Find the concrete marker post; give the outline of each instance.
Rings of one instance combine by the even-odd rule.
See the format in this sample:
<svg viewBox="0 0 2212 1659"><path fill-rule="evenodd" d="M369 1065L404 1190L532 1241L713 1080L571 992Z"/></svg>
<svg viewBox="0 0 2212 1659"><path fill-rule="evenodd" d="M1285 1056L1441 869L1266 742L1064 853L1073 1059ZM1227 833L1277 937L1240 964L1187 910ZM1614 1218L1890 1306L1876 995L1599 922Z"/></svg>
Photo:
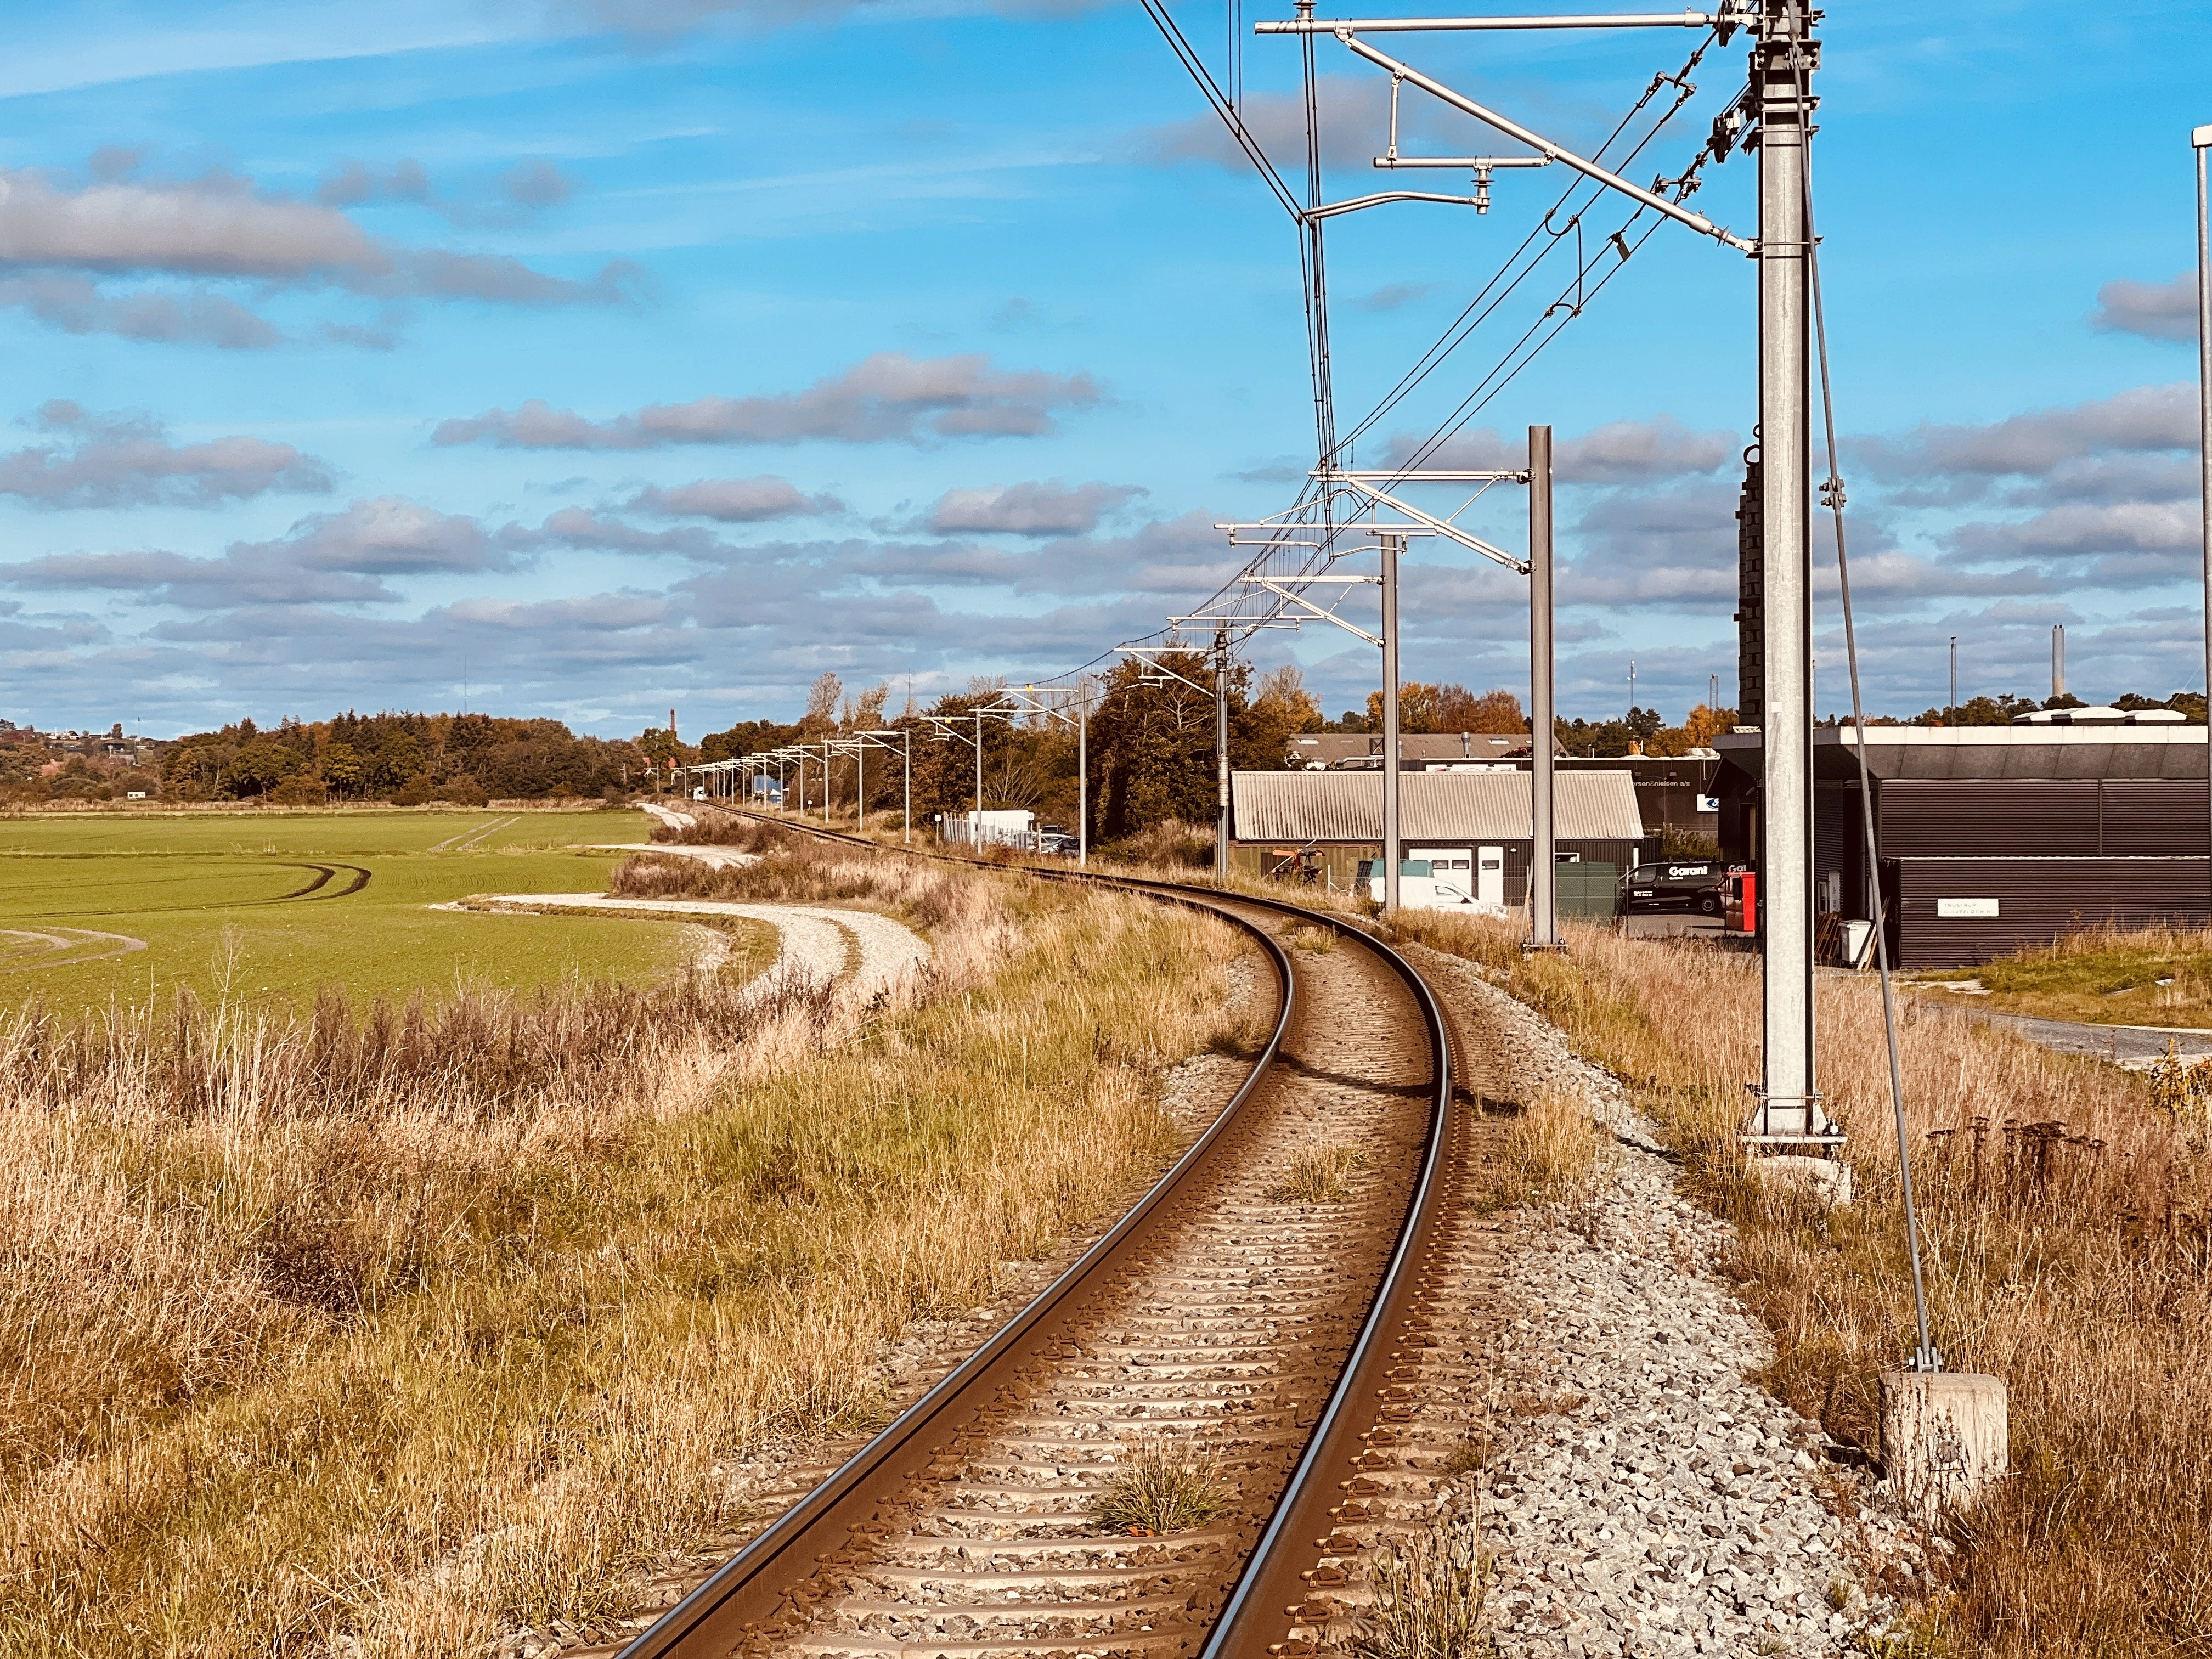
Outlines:
<svg viewBox="0 0 2212 1659"><path fill-rule="evenodd" d="M1902 1508L1922 1525L1933 1524L1945 1514L1966 1510L1980 1498L2008 1469L2008 1423L2006 1385L2002 1378L1984 1373L1899 1371L1884 1372L1880 1378L1881 1458L1893 1494Z"/></svg>

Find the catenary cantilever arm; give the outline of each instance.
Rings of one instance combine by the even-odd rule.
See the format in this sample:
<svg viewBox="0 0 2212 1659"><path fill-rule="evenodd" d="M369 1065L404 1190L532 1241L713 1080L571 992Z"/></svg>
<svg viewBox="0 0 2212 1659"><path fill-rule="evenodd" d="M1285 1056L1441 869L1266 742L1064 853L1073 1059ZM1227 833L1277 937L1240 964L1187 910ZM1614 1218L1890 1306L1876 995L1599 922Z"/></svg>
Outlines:
<svg viewBox="0 0 2212 1659"><path fill-rule="evenodd" d="M1710 14L1687 10L1675 14L1601 15L1324 20L1317 19L1258 22L1255 33L1263 34L1330 33L1350 30L1371 33L1516 30L1555 28L1664 27L1705 27L1743 20L1724 14Z"/></svg>
<svg viewBox="0 0 2212 1659"><path fill-rule="evenodd" d="M1453 106L1535 149L1546 158L1561 163L1698 232L1752 255L1758 252L1757 245L1658 195L1634 185L1595 163L1582 158L1458 93L1357 38L1347 27L1336 29L1337 38L1351 51Z"/></svg>

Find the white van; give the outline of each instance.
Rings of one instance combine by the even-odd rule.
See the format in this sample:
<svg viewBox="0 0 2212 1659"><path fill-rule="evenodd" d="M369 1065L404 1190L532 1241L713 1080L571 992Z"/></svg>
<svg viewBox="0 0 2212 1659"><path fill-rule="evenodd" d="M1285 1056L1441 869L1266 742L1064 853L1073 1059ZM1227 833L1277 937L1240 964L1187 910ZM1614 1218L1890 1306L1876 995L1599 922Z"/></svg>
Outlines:
<svg viewBox="0 0 2212 1659"><path fill-rule="evenodd" d="M1411 848L1400 867L1400 903L1406 908L1450 909L1465 908L1486 915L1504 916L1504 848L1500 845L1474 848ZM1376 903L1383 901L1384 881L1381 859L1361 860L1358 877Z"/></svg>

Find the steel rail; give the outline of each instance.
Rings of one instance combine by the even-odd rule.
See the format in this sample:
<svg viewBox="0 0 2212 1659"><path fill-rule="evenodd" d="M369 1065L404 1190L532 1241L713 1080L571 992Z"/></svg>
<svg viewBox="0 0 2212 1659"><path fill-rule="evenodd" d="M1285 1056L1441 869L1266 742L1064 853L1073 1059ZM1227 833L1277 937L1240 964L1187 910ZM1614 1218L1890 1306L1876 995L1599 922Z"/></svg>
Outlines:
<svg viewBox="0 0 2212 1659"><path fill-rule="evenodd" d="M1280 1015L1261 1057L1222 1114L1122 1219L993 1337L810 1493L621 1651L620 1659L659 1659L705 1650L775 1614L787 1580L774 1569L795 1561L811 1575L815 1548L872 1516L890 1494L872 1482L888 1474L901 1486L932 1442L949 1442L992 1380L1016 1364L1024 1340L1055 1312L1073 1308L1111 1263L1133 1252L1168 1200L1199 1165L1271 1073L1298 1004L1298 980L1287 951L1235 906L1256 908L1342 934L1363 945L1406 985L1419 1009L1434 1062L1428 1132L1405 1219L1352 1351L1291 1476L1213 1625L1199 1659L1265 1659L1289 1637L1294 1604L1305 1597L1300 1571L1318 1559L1318 1535L1331 1532L1329 1470L1352 1463L1363 1400L1372 1404L1400 1354L1392 1348L1394 1321L1402 1325L1425 1284L1414 1264L1435 1232L1443 1164L1452 1130L1454 1037L1431 989L1410 961L1352 919L1277 899L1144 878L1000 865L902 847L712 802L717 811L844 845L986 869L1009 869L1048 879L1121 889L1221 917L1259 941L1275 969L1281 992Z"/></svg>

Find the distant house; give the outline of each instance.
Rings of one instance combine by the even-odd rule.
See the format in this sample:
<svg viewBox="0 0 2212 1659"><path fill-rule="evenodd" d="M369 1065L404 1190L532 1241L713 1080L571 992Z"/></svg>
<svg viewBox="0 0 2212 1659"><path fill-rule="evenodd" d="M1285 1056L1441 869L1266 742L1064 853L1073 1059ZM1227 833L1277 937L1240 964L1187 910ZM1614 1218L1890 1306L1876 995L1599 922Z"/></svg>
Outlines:
<svg viewBox="0 0 2212 1659"><path fill-rule="evenodd" d="M1376 770L1235 772L1231 781L1231 865L1242 872L1345 888L1356 886L1358 864L1381 853L1383 779ZM1429 848L1472 852L1494 847L1503 854L1502 903L1524 904L1533 840L1530 773L1510 767L1501 770L1407 773L1401 777L1401 856L1418 860ZM1564 860L1589 866L1573 884L1592 889L1588 902L1562 902L1563 912L1611 914L1619 875L1641 860L1647 840L1632 784L1623 773L1561 771L1556 778L1555 849Z"/></svg>
<svg viewBox="0 0 2212 1659"><path fill-rule="evenodd" d="M2091 927L2204 922L2212 914L2212 859L2208 859L2207 731L2201 726L2068 721L2004 726L1869 727L1864 736L1875 806L1875 863L1893 961L1907 968L1967 965ZM1869 859L1855 732L1846 726L1814 732L1814 915L1869 920ZM1755 860L1760 834L1762 735L1742 731L1720 738L1719 824L1723 856L1745 864Z"/></svg>
<svg viewBox="0 0 2212 1659"><path fill-rule="evenodd" d="M1632 780L1641 822L1655 842L1662 829L1686 836L1717 836L1718 823L1714 790L1721 763L1716 750L1700 749L1686 757L1625 756L1589 758L1568 757L1555 740L1554 753L1560 771L1617 771ZM1527 734L1402 734L1401 759L1407 771L1526 769L1530 763L1530 739ZM1381 770L1382 739L1379 734L1322 733L1295 736L1286 744L1285 762L1296 769Z"/></svg>
<svg viewBox="0 0 2212 1659"><path fill-rule="evenodd" d="M1480 764L1511 764L1516 754L1525 762L1530 751L1530 738L1526 734L1461 733L1401 734L1401 756L1409 770L1441 770ZM1295 769L1360 769L1380 767L1383 740L1380 733L1303 733L1287 739L1285 763Z"/></svg>

